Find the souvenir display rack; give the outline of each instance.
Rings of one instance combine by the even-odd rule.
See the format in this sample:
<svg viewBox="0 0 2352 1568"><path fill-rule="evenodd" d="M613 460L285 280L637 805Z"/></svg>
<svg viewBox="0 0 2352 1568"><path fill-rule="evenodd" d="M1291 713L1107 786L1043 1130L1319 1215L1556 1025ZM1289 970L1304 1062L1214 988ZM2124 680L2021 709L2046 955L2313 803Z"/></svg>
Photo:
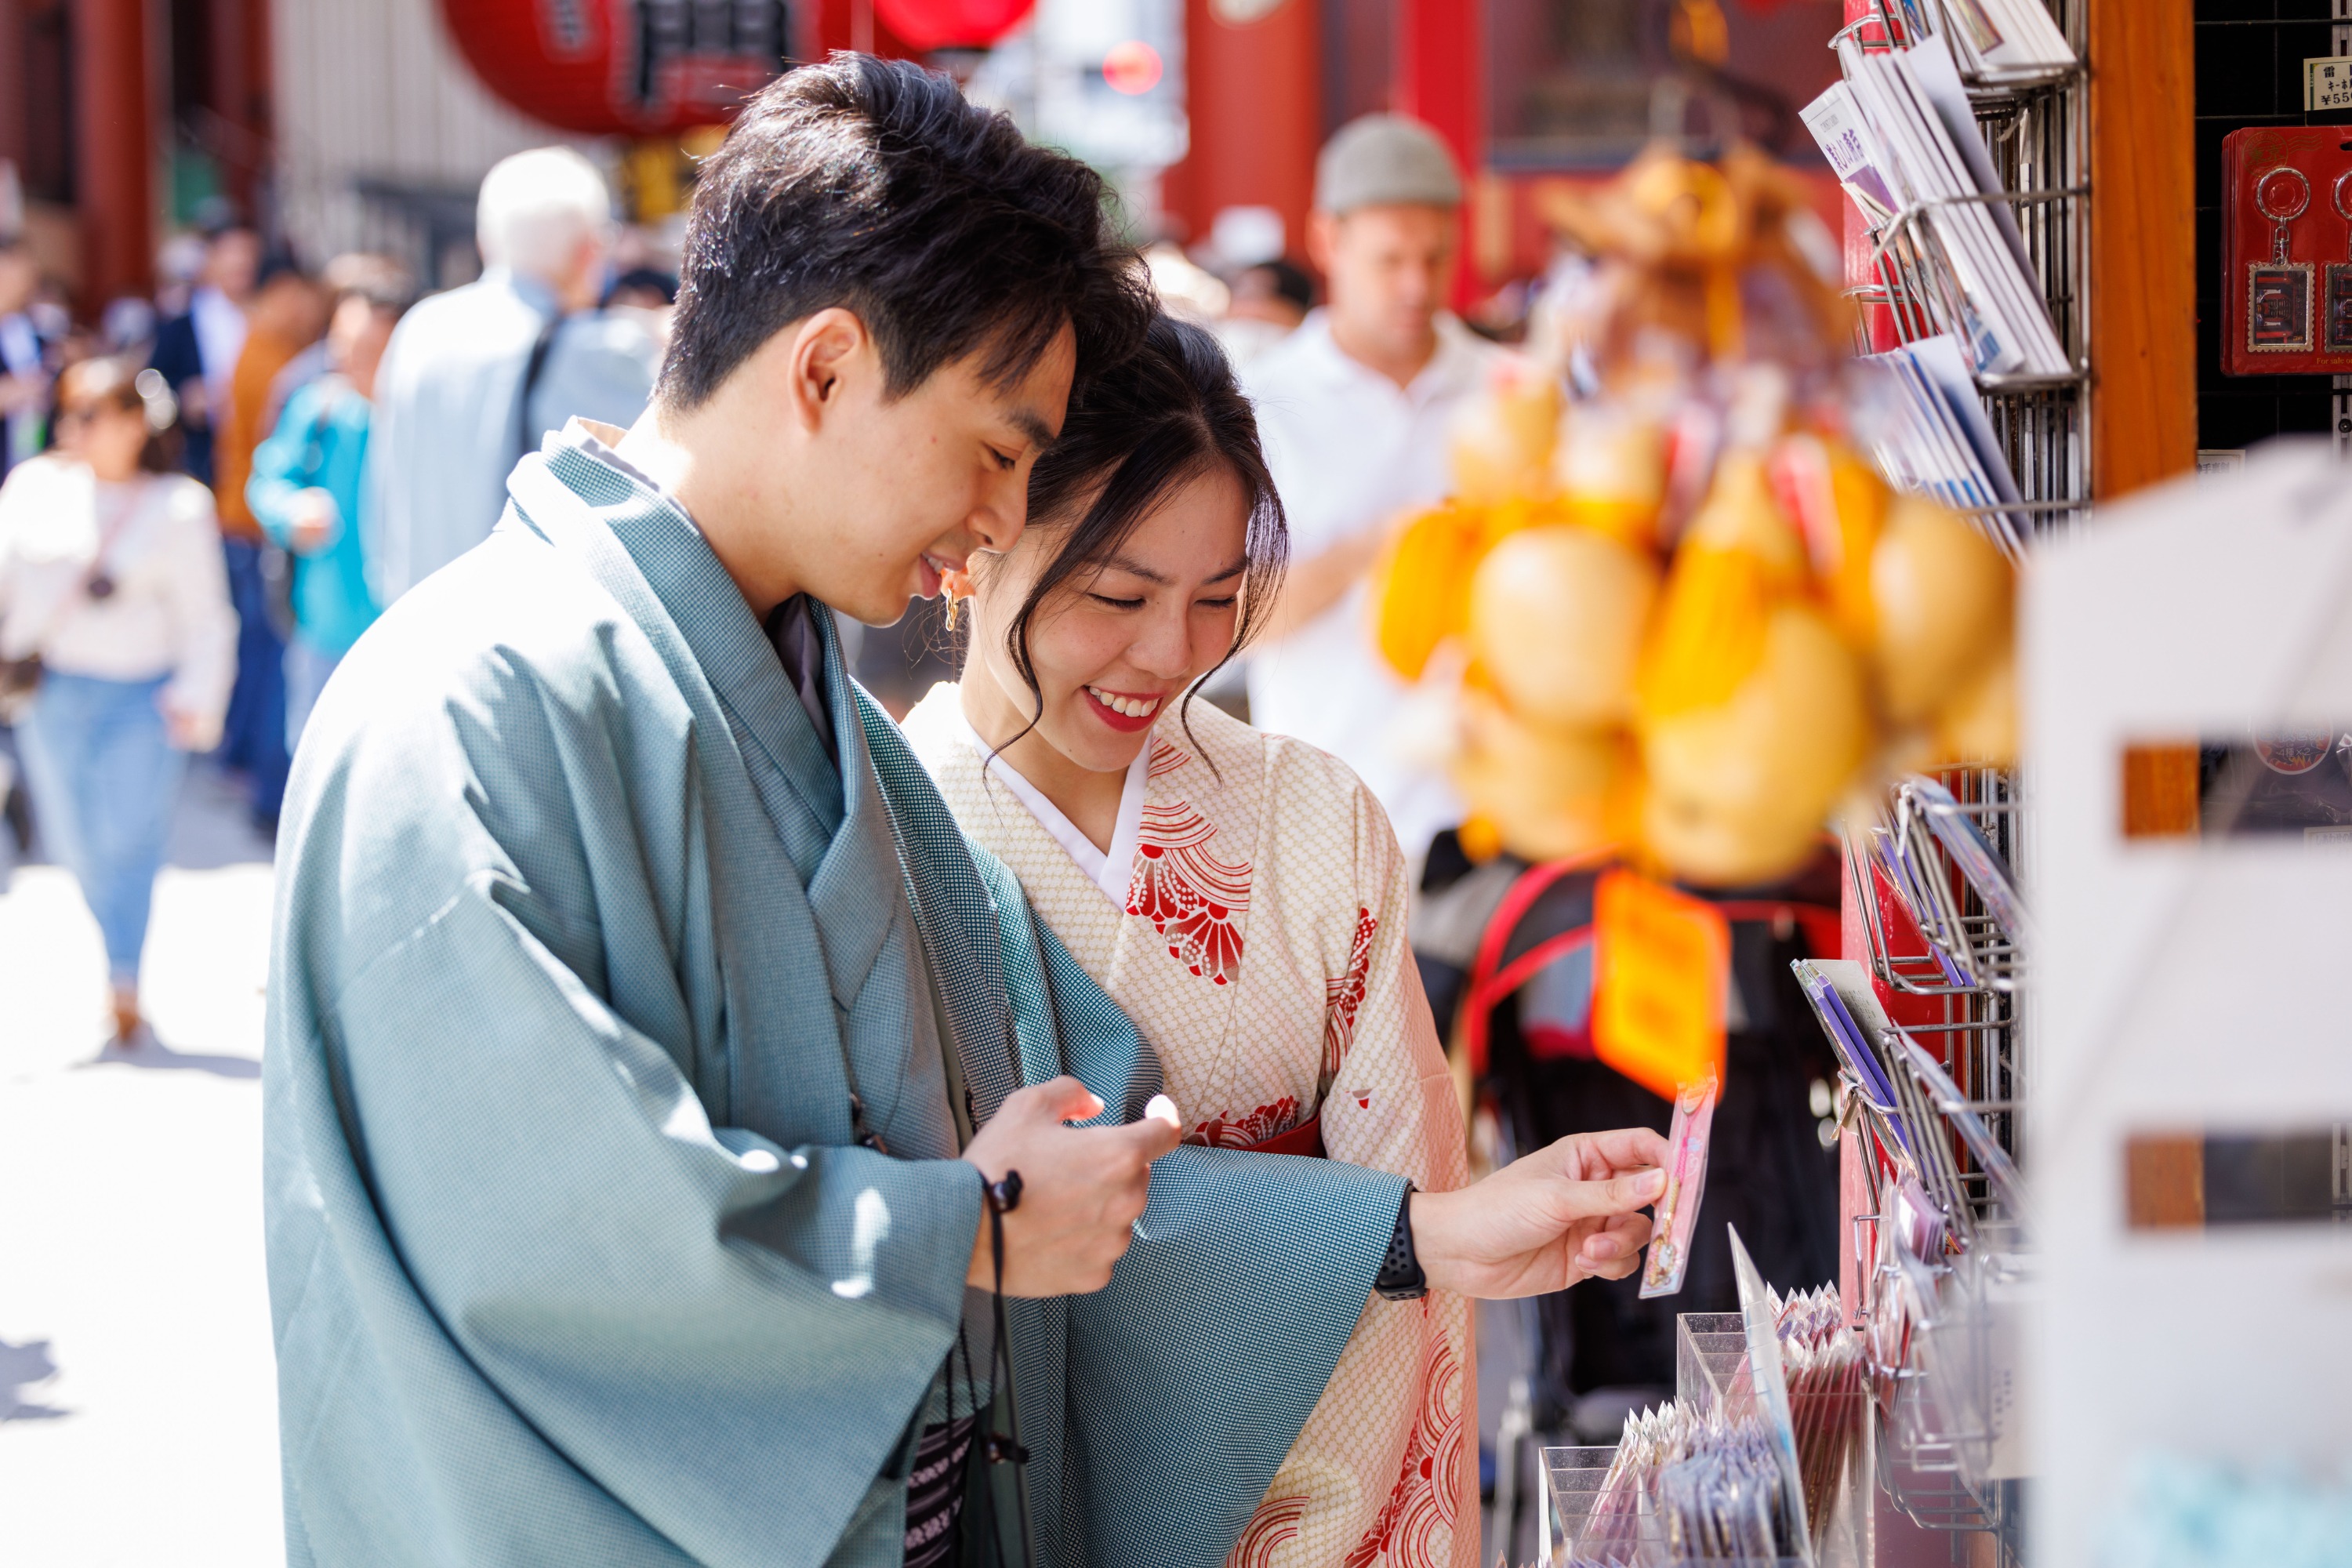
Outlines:
<svg viewBox="0 0 2352 1568"><path fill-rule="evenodd" d="M2001 511L2025 511L2043 529L2079 519L2090 495L2089 234L2089 120L2084 0L2043 0L2077 54L2077 63L2063 69L1963 79L2002 188L1998 194L1962 199L2011 205L2055 332L2073 369L2061 377L1978 374L1977 384L2025 502ZM1850 291L1858 301L1906 344L1954 329L1968 314L1956 276L1923 206L1901 212L1874 237L1871 276ZM1903 19L1903 0L1871 0L1872 13L1845 28L1867 51L1913 43ZM1944 0L1911 0L1933 11L1938 26L1952 26Z"/></svg>
<svg viewBox="0 0 2352 1568"><path fill-rule="evenodd" d="M1898 999L1900 1060L1888 1063L1906 1115L1946 1133L1951 1186L1929 1194L1944 1211L1958 1249L1901 1364L1879 1367L1878 1479L1894 1504L1924 1529L1955 1532L1954 1561L2018 1563L2022 1538L2021 1483L1996 1478L1995 1448L2016 1416L2009 1302L2031 1285L2024 1195L2017 1189L2031 1072L2029 945L2004 931L1969 880L1940 857L1918 869L1949 896L1932 900L1911 931L1894 929L1866 833L1849 836L1845 863L1868 969L1883 995ZM1967 80L1968 92L2003 189L1982 200L2009 202L2071 373L2062 377L1977 376L1978 388L2022 496L2037 534L2069 529L2085 518L2091 493L2090 184L2086 0L2043 0L2078 58L2062 70ZM1922 211L1900 213L1874 240L1874 273L1853 295L1906 343L1965 320L1954 273ZM2018 776L2000 769L1942 771L1939 781L2008 867L2021 871L2032 863L2031 813ZM1860 28L1865 49L1909 43L1898 0L1874 0ZM1876 1229L1883 1205L1846 1217L1866 1271L1882 1268ZM1849 1083L1847 1125L1896 1108L1871 1108ZM1916 0L1942 27L1952 25L1947 0ZM1890 826L1906 807L1900 785L1886 803ZM1874 1297L1866 1280L1857 1315Z"/></svg>

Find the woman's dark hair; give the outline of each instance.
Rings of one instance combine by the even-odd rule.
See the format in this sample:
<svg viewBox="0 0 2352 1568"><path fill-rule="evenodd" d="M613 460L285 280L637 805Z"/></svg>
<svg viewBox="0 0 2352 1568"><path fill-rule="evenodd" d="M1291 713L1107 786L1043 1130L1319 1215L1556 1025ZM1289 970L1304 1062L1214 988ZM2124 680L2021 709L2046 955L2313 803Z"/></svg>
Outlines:
<svg viewBox="0 0 2352 1568"><path fill-rule="evenodd" d="M169 473L176 468L181 444L176 402L160 374L144 371L137 360L129 356L104 356L80 360L67 366L59 374L57 390L60 408L68 400L92 401L141 416L150 431L140 456L140 468L151 473Z"/></svg>
<svg viewBox="0 0 2352 1568"><path fill-rule="evenodd" d="M1160 314L1152 317L1140 350L1085 386L1070 402L1060 437L1035 462L1028 490L1029 528L1051 535L1051 552L1005 629L1005 647L1040 713L1044 697L1029 654L1028 631L1039 609L1075 576L1109 560L1172 489L1221 466L1239 482L1248 504L1240 620L1227 654L1185 693L1182 721L1190 737L1188 709L1193 691L1255 638L1271 612L1288 559L1287 523L1261 447L1253 410L1214 336L1200 327Z"/></svg>
<svg viewBox="0 0 2352 1568"><path fill-rule="evenodd" d="M746 360L785 325L832 306L854 310L876 339L890 397L911 391L942 365L979 352L982 374L1007 387L1029 372L1066 323L1075 330L1080 378L1131 353L1152 310L1149 291L1110 219L1106 182L1083 162L1028 143L1009 118L969 104L951 79L908 62L837 53L828 62L793 69L751 98L697 177L659 396L676 409L698 407Z"/></svg>

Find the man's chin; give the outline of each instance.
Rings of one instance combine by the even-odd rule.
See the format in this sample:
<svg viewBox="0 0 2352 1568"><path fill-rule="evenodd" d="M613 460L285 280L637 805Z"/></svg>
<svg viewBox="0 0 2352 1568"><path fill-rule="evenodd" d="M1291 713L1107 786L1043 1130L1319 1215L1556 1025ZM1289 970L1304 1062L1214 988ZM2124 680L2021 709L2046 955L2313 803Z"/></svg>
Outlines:
<svg viewBox="0 0 2352 1568"><path fill-rule="evenodd" d="M869 595L860 594L854 602L845 597L840 601L826 601L829 607L869 627L882 628L896 625L922 596L902 587L897 590L878 590Z"/></svg>

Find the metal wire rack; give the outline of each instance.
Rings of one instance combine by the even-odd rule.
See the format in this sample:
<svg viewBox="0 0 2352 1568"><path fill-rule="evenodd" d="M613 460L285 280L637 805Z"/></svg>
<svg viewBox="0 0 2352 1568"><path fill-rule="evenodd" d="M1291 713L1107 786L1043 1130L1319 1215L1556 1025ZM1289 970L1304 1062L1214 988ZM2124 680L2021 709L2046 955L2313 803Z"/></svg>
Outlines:
<svg viewBox="0 0 2352 1568"><path fill-rule="evenodd" d="M1978 374L1977 384L2026 505L1987 510L2028 515L2042 531L2078 522L2089 500L2091 380L2088 333L2089 124L2084 0L2042 0L2078 57L2076 65L2046 71L1979 74L1963 79L2000 186L1993 193L1928 203L1897 215L1874 238L1874 281L1848 291L1861 305L1884 307L1897 341L1907 343L1948 331L1965 331L1966 302L1931 216L1937 209L1979 203L2009 205L2069 370L2063 375ZM1842 30L1867 50L1909 46L1918 41L1889 0L1874 0L1874 15ZM1951 26L1944 0L1925 0L1941 27Z"/></svg>

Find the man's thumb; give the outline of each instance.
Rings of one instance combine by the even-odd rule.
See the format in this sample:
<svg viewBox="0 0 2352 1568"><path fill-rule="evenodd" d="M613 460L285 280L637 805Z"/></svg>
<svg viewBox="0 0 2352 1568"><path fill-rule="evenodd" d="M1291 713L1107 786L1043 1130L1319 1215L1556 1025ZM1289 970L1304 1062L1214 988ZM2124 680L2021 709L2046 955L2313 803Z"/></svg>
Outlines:
<svg viewBox="0 0 2352 1568"><path fill-rule="evenodd" d="M1147 1152L1146 1158L1153 1161L1176 1147L1182 1138L1181 1116L1172 1100L1164 1094L1159 1094L1149 1102L1141 1118L1123 1131L1136 1137Z"/></svg>

